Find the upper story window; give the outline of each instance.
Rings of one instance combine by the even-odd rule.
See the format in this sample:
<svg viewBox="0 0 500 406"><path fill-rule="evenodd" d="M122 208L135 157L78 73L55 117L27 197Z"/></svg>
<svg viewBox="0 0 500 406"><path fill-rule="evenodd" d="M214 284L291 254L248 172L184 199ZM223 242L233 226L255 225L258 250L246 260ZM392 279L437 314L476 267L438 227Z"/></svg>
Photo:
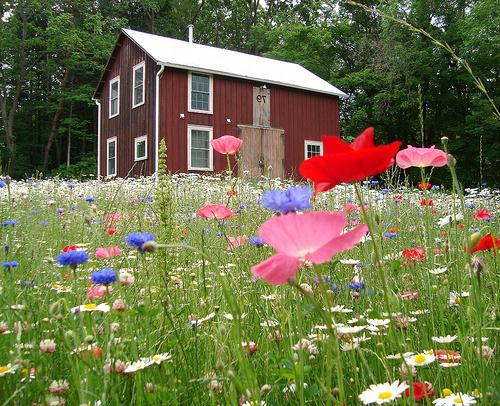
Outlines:
<svg viewBox="0 0 500 406"><path fill-rule="evenodd" d="M319 141L315 141L305 140L305 159L311 158L315 156L318 156L323 154L323 143Z"/></svg>
<svg viewBox="0 0 500 406"><path fill-rule="evenodd" d="M110 81L110 85L109 87L110 91L109 96L109 118L116 117L119 113L119 102L120 84L120 80L118 76Z"/></svg>
<svg viewBox="0 0 500 406"><path fill-rule="evenodd" d="M213 171L213 150L210 143L213 137L213 128L211 127L188 125L188 170L194 170Z"/></svg>
<svg viewBox="0 0 500 406"><path fill-rule="evenodd" d="M211 114L213 110L212 108L213 94L213 80L212 76L204 74L190 72L188 76L189 87L188 102L188 111Z"/></svg>
<svg viewBox="0 0 500 406"><path fill-rule="evenodd" d="M145 63L141 62L140 64L136 65L133 69L133 87L132 104L132 108L134 108L144 104L145 94L145 88L144 84L145 74Z"/></svg>

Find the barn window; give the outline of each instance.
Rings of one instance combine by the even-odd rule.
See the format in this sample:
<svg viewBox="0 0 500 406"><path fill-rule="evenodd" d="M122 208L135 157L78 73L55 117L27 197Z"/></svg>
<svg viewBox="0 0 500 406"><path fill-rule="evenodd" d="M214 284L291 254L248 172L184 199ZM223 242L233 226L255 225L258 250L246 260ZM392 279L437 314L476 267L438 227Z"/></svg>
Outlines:
<svg viewBox="0 0 500 406"><path fill-rule="evenodd" d="M312 158L310 157L318 156L323 154L323 146L322 142L316 141L305 140L305 159Z"/></svg>
<svg viewBox="0 0 500 406"><path fill-rule="evenodd" d="M134 147L135 153L135 161L138 161L147 159L147 136L143 136L135 138L135 149Z"/></svg>
<svg viewBox="0 0 500 406"><path fill-rule="evenodd" d="M212 101L213 97L212 92L212 76L203 74L193 73L189 72L189 76L188 111L206 113L212 114Z"/></svg>
<svg viewBox="0 0 500 406"><path fill-rule="evenodd" d="M118 76L110 81L109 107L109 117L111 118L117 116L119 113L119 98L120 84L120 80Z"/></svg>
<svg viewBox="0 0 500 406"><path fill-rule="evenodd" d="M136 65L133 69L133 94L132 99L133 103L132 108L134 108L144 104L144 99L145 97L144 92L145 88L144 84L145 70L145 63L141 62L140 64Z"/></svg>
<svg viewBox="0 0 500 406"><path fill-rule="evenodd" d="M213 131L212 127L198 126L194 126L188 125L188 170L196 170L213 171L213 151L210 142L213 137Z"/></svg>
<svg viewBox="0 0 500 406"><path fill-rule="evenodd" d="M116 176L117 163L116 156L116 137L114 137L107 140L107 176Z"/></svg>

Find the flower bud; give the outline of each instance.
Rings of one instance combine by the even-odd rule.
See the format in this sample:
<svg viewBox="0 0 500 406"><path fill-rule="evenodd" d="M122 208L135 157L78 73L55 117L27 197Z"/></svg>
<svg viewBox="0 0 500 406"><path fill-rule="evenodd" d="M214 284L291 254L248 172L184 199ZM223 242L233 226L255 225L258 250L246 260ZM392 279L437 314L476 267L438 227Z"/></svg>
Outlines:
<svg viewBox="0 0 500 406"><path fill-rule="evenodd" d="M447 157L447 163L450 168L452 168L456 166L456 162L457 162L454 156L450 154L448 154Z"/></svg>
<svg viewBox="0 0 500 406"><path fill-rule="evenodd" d="M481 238L481 234L478 232L474 232L474 233L470 235L469 239L470 243L470 247L473 248L478 244Z"/></svg>
<svg viewBox="0 0 500 406"><path fill-rule="evenodd" d="M155 252L157 248L157 243L153 240L149 240L151 241L147 241L143 244L141 248L144 252L148 252L150 253Z"/></svg>
<svg viewBox="0 0 500 406"><path fill-rule="evenodd" d="M449 140L448 137L444 136L441 139L441 141L443 145L444 146L446 147L448 143Z"/></svg>

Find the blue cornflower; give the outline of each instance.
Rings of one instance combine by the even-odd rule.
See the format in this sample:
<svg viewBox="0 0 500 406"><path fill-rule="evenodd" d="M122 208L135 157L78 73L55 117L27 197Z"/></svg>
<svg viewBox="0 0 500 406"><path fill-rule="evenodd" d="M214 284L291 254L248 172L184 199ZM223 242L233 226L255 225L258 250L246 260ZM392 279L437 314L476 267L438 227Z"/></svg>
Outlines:
<svg viewBox="0 0 500 406"><path fill-rule="evenodd" d="M76 186L77 185L70 183L66 185L69 187L67 188L74 189Z"/></svg>
<svg viewBox="0 0 500 406"><path fill-rule="evenodd" d="M251 237L250 237L249 241L248 241L250 245L253 245L258 247L262 247L265 243L265 241L259 236L253 236Z"/></svg>
<svg viewBox="0 0 500 406"><path fill-rule="evenodd" d="M13 226L18 224L18 221L14 220L7 220L5 221L1 223L0 222L0 226Z"/></svg>
<svg viewBox="0 0 500 406"><path fill-rule="evenodd" d="M60 265L67 266L65 265L75 268L80 265L88 261L89 257L88 253L86 251L70 250L67 252L63 252L59 254L56 260Z"/></svg>
<svg viewBox="0 0 500 406"><path fill-rule="evenodd" d="M0 188L4 188L6 185L4 181L0 179Z"/></svg>
<svg viewBox="0 0 500 406"><path fill-rule="evenodd" d="M76 204L72 204L71 206L71 210L74 211L76 211L77 207Z"/></svg>
<svg viewBox="0 0 500 406"><path fill-rule="evenodd" d="M372 179L371 184L375 185L379 184L379 181L377 180L373 180Z"/></svg>
<svg viewBox="0 0 500 406"><path fill-rule="evenodd" d="M474 207L475 207L473 203L467 203L466 206L466 208L470 209L474 209Z"/></svg>
<svg viewBox="0 0 500 406"><path fill-rule="evenodd" d="M144 232L140 233L130 233L130 234L126 236L125 241L127 244L138 249L141 253L144 253L145 251L143 247L146 242L153 241L155 239L153 234L148 232Z"/></svg>
<svg viewBox="0 0 500 406"><path fill-rule="evenodd" d="M3 266L5 269L9 269L13 268L18 267L19 263L17 261L13 261L9 262L5 261L7 262L3 262Z"/></svg>
<svg viewBox="0 0 500 406"><path fill-rule="evenodd" d="M349 197L347 198L346 199L346 203L352 203L353 201L353 199Z"/></svg>
<svg viewBox="0 0 500 406"><path fill-rule="evenodd" d="M359 281L357 282L353 282L349 283L348 287L352 290L359 291L359 290L364 288L365 286L365 285L364 281Z"/></svg>
<svg viewBox="0 0 500 406"><path fill-rule="evenodd" d="M112 283L116 281L116 272L113 270L109 268L104 268L103 270L92 273L91 278L92 282L96 284L108 284Z"/></svg>
<svg viewBox="0 0 500 406"><path fill-rule="evenodd" d="M337 292L338 290L337 286L330 276L323 276L321 277L323 281L327 286L328 288L334 292ZM316 276L314 279L315 283L319 283L319 280Z"/></svg>
<svg viewBox="0 0 500 406"><path fill-rule="evenodd" d="M4 246L3 246L5 254L8 254L9 250L9 246L8 244L4 244Z"/></svg>
<svg viewBox="0 0 500 406"><path fill-rule="evenodd" d="M38 223L43 226L48 226L49 224L50 223L46 221L42 221Z"/></svg>
<svg viewBox="0 0 500 406"><path fill-rule="evenodd" d="M95 202L96 199L92 197L88 197L84 199L86 200L85 201L89 203Z"/></svg>
<svg viewBox="0 0 500 406"><path fill-rule="evenodd" d="M390 192L390 189L384 188L385 189L381 189L381 193L386 194Z"/></svg>
<svg viewBox="0 0 500 406"><path fill-rule="evenodd" d="M34 209L36 210L32 210L28 213L31 215L36 215L42 212L41 211L40 209Z"/></svg>
<svg viewBox="0 0 500 406"><path fill-rule="evenodd" d="M284 191L280 191L276 189L271 190L267 192L262 196L261 201L262 206L270 210L284 214L291 212L301 211L310 208L311 204L310 202L312 193L309 187L305 186L299 186L295 187L291 187Z"/></svg>
<svg viewBox="0 0 500 406"><path fill-rule="evenodd" d="M431 190L440 190L440 186L438 185L432 185Z"/></svg>
<svg viewBox="0 0 500 406"><path fill-rule="evenodd" d="M147 203L151 203L154 202L154 198L152 197L145 197L147 198L143 198L143 201Z"/></svg>
<svg viewBox="0 0 500 406"><path fill-rule="evenodd" d="M383 238L396 238L397 236L397 232L384 232L383 236L385 237Z"/></svg>

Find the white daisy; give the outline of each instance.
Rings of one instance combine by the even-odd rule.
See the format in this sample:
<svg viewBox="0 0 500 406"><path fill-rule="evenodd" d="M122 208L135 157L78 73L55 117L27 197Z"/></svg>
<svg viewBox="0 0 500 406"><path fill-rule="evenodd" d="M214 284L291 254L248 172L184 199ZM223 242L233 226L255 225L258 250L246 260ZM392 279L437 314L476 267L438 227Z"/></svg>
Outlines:
<svg viewBox="0 0 500 406"><path fill-rule="evenodd" d="M260 324L261 327L275 327L279 325L279 322L275 320L270 319L262 322Z"/></svg>
<svg viewBox="0 0 500 406"><path fill-rule="evenodd" d="M125 374L136 372L145 368L151 365L152 365L153 361L151 359L147 358L142 358L142 359L133 363L132 363L125 368L124 373L127 373Z"/></svg>
<svg viewBox="0 0 500 406"><path fill-rule="evenodd" d="M107 303L102 303L98 305L90 303L91 304L85 304L71 308L71 313L90 312L98 311L101 312L108 312L110 311L110 307Z"/></svg>
<svg viewBox="0 0 500 406"><path fill-rule="evenodd" d="M433 342L442 343L442 344L454 342L458 337L456 335L452 336L448 335L447 336L433 337L431 338Z"/></svg>
<svg viewBox="0 0 500 406"><path fill-rule="evenodd" d="M12 366L10 363L4 366L0 366L0 377L1 377L7 374L14 374L18 366L16 365Z"/></svg>
<svg viewBox="0 0 500 406"><path fill-rule="evenodd" d="M427 365L435 361L436 359L433 353L425 352L423 353L419 353L405 358L406 363L411 366L422 366Z"/></svg>
<svg viewBox="0 0 500 406"><path fill-rule="evenodd" d="M407 358L413 355L415 353L411 352L407 352L403 354L403 357L400 353L394 354L390 354L385 357L387 359L394 359L398 360L404 358L402 357Z"/></svg>
<svg viewBox="0 0 500 406"><path fill-rule="evenodd" d="M360 332L366 328L366 326L345 326L337 325L336 328L338 334L355 334Z"/></svg>
<svg viewBox="0 0 500 406"><path fill-rule="evenodd" d="M446 272L449 269L445 266L441 266L443 267L434 268L436 269L429 270L429 274L430 273L434 275L438 275Z"/></svg>
<svg viewBox="0 0 500 406"><path fill-rule="evenodd" d="M401 383L397 380L391 384L387 383L379 384L372 384L368 389L361 393L358 397L365 405L374 403L379 404L388 403L400 397L405 390L409 387L405 382L401 382Z"/></svg>
<svg viewBox="0 0 500 406"><path fill-rule="evenodd" d="M339 261L343 264L348 265L356 265L361 263L361 261L360 260L352 259L342 259Z"/></svg>
<svg viewBox="0 0 500 406"><path fill-rule="evenodd" d="M171 359L171 355L168 353L162 353L164 354L159 354L155 355L150 358L151 362L157 364L158 366L161 362L166 361Z"/></svg>
<svg viewBox="0 0 500 406"><path fill-rule="evenodd" d="M345 308L345 306L343 305L338 305L334 307L329 308L332 313L350 313L354 311L351 309Z"/></svg>
<svg viewBox="0 0 500 406"><path fill-rule="evenodd" d="M455 394L451 394L448 396L434 400L433 403L437 406L454 406L461 405L465 406L469 405L476 404L476 401L474 397L463 393L459 393Z"/></svg>
<svg viewBox="0 0 500 406"><path fill-rule="evenodd" d="M461 363L455 362L441 362L440 365L441 367L446 368L456 367L461 365Z"/></svg>
<svg viewBox="0 0 500 406"><path fill-rule="evenodd" d="M367 323L373 326L380 327L386 327L389 325L390 321L390 319L366 319Z"/></svg>

